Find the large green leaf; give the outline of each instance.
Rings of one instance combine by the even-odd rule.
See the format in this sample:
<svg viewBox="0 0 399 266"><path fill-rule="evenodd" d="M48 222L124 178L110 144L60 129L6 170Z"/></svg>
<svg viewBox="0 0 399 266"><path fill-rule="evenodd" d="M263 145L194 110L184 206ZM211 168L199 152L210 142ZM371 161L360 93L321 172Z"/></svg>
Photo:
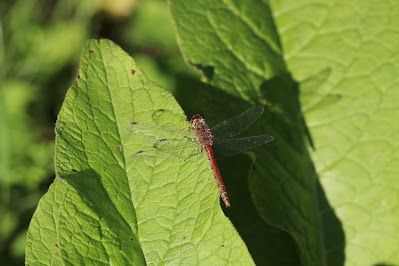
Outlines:
<svg viewBox="0 0 399 266"><path fill-rule="evenodd" d="M208 84L201 93L208 102L213 102L213 110L223 116L223 109L235 108L239 105L262 103L268 107L264 120L264 131L276 136L276 140L265 148L256 150L252 158L256 159L247 186L255 208L250 217L260 216L266 223L251 227L251 221L244 219L253 206L247 201L241 209L235 210L232 219L246 242L256 263L276 265L286 263L290 255L294 257L292 241L282 233L286 230L298 248L298 255L303 265L366 265L399 263L397 232L399 228L399 216L396 209L399 192L397 152L398 140L398 103L397 82L398 36L397 31L399 7L395 1L348 1L325 3L317 1L264 1L198 1L194 3L181 0L170 0L170 5L178 36L178 41L186 61L204 71L203 81ZM302 111L304 111L315 149L310 152L312 162L305 146L305 138L309 133L303 127ZM242 182L226 182L228 188L246 190ZM269 224L281 230L279 239L271 228L268 233ZM302 92L300 108L297 86ZM216 95L217 99L211 99L211 95Z"/></svg>
<svg viewBox="0 0 399 266"><path fill-rule="evenodd" d="M112 42L105 40L89 41L84 50L77 79L68 92L57 121L55 162L57 178L40 202L29 228L26 256L26 264L103 264L124 265L195 264L212 265L237 263L248 265L253 263L245 245L230 222L224 215L220 207L218 190L205 156L198 156L194 161L186 160L151 161L131 159L129 155L143 147L144 143L140 143L124 131L125 125L132 121L161 125L188 126L185 115L171 94L149 80L130 57Z"/></svg>

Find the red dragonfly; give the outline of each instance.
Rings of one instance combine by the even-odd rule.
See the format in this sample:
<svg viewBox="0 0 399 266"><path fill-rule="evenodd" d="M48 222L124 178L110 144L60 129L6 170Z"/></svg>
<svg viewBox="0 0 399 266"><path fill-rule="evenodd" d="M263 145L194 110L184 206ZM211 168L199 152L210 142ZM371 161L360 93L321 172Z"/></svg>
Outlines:
<svg viewBox="0 0 399 266"><path fill-rule="evenodd" d="M218 151L225 156L231 156L244 151L267 143L275 139L273 136L265 135L237 138L232 138L245 130L257 120L264 110L263 106L257 105L234 117L220 123L210 129L207 125L204 118L199 115L194 115L190 122L191 127L183 128L164 126L160 126L134 122L129 123L125 128L126 132L145 143L152 144L152 149L138 151L131 156L135 159L149 159L147 160L162 159L166 154L169 158L170 154L186 160L193 156L200 154L203 151L208 160L218 186L221 197L227 207L230 207L229 198L223 181L215 160L213 151L213 147Z"/></svg>

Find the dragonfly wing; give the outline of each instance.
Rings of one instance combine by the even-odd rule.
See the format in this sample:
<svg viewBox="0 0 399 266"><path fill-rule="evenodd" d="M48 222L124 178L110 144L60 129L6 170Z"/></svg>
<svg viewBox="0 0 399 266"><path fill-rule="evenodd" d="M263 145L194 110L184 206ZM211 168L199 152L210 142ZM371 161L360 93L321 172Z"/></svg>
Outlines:
<svg viewBox="0 0 399 266"><path fill-rule="evenodd" d="M129 134L141 141L151 144L157 145L157 148L161 148L162 146L175 145L181 145L188 142L191 142L195 140L195 133L192 127L183 128L153 125L149 124L135 122L131 122L125 126L125 131Z"/></svg>
<svg viewBox="0 0 399 266"><path fill-rule="evenodd" d="M211 130L213 136L221 138L227 138L235 136L246 130L249 126L253 124L264 111L264 107L260 105L257 105L234 117L217 124Z"/></svg>
<svg viewBox="0 0 399 266"><path fill-rule="evenodd" d="M180 159L185 160L194 159L194 156L199 154L201 151L201 147L198 145L179 145L177 146L172 146L160 148L156 148L149 150L140 150L130 156L134 159L152 161L163 161L178 160Z"/></svg>
<svg viewBox="0 0 399 266"><path fill-rule="evenodd" d="M262 135L260 136L256 136L240 138L228 139L214 139L213 147L222 154L227 157L232 156L239 153L244 151L250 149L263 145L275 139L274 137L269 135Z"/></svg>
<svg viewBox="0 0 399 266"><path fill-rule="evenodd" d="M155 160L166 160L170 158L176 161L176 157L184 159L190 157L194 154L199 153L198 142L195 136L195 132L192 127L182 128L176 127L160 126L136 122L132 122L125 126L125 131L141 144L143 150L137 150L130 156L134 159Z"/></svg>

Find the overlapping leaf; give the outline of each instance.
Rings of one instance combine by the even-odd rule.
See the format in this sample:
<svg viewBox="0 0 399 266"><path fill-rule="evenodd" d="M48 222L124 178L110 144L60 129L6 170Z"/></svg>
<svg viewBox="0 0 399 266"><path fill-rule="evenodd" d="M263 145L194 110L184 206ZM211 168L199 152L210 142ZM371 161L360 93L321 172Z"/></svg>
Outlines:
<svg viewBox="0 0 399 266"><path fill-rule="evenodd" d="M203 1L193 4L178 0L169 0L177 31L180 46L187 61L201 69L205 74L203 79L215 95L222 95L223 100L254 104L261 103L270 107L262 131L275 135L276 140L264 150L256 152L255 169L249 180L249 189L257 211L265 221L289 232L294 239L303 265L343 265L345 256L347 265L370 265L399 263L397 233L399 225L397 210L398 195L397 131L398 103L396 79L398 51L397 16L399 8L396 2L353 1L324 3L319 1L272 1L263 3L258 1ZM259 254L254 260L265 262L259 249L268 250L273 249L275 240L253 240L256 234L251 232L241 217L237 217L238 230L243 233L252 254ZM301 109L305 112L315 150L311 152L317 172L313 170L304 145L304 139L308 134L301 125ZM299 106L296 88L300 88L302 109ZM276 258L274 266L287 258L282 252L280 261ZM260 231L267 225L259 224L253 231ZM292 246L287 239L285 249L290 250ZM233 106L226 103L219 111ZM294 79L283 73L287 71L293 75Z"/></svg>

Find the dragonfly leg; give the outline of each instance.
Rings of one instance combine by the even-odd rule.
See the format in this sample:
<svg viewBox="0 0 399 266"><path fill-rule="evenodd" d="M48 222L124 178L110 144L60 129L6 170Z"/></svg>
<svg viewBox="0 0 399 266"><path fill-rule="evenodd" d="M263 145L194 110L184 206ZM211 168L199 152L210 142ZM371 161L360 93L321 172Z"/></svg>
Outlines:
<svg viewBox="0 0 399 266"><path fill-rule="evenodd" d="M200 146L198 142L196 149L198 151L194 154L190 154L185 160L186 161L192 156L194 156L199 155L201 146Z"/></svg>

